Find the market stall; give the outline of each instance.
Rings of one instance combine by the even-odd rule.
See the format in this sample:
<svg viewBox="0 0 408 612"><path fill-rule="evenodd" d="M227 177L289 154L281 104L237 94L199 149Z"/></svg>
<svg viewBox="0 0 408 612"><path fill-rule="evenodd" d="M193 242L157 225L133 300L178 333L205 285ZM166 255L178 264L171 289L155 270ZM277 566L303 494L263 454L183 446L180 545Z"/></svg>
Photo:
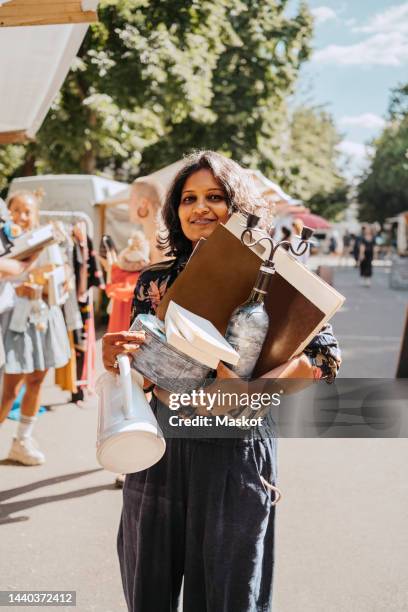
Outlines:
<svg viewBox="0 0 408 612"><path fill-rule="evenodd" d="M41 189L44 193L41 205L42 211L70 212L75 211L85 213L90 217L93 228L92 232L94 243L98 247L102 234L107 233L111 235L118 248L124 248L130 235L128 202L130 194L130 187L125 183L91 175L40 175L36 176L17 178L11 182L8 195L22 189L34 191ZM111 207L105 205L107 201L111 203Z"/></svg>
<svg viewBox="0 0 408 612"><path fill-rule="evenodd" d="M44 0L11 0L7 2L0 2L0 81L2 85L2 94L0 98L0 144L25 142L34 138L44 119L67 74L85 36L89 23L97 21L96 9L98 4L97 0L73 0L68 3L63 0L48 2Z"/></svg>

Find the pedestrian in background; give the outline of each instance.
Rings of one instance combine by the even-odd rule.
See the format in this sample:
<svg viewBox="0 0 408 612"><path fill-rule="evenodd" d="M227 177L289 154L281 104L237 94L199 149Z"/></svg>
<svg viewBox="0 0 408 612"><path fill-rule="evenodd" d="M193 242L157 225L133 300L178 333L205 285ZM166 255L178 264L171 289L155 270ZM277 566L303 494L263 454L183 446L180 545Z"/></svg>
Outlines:
<svg viewBox="0 0 408 612"><path fill-rule="evenodd" d="M343 252L342 254L344 258L348 258L350 252L352 241L352 236L348 230L346 230L344 235L343 238Z"/></svg>
<svg viewBox="0 0 408 612"><path fill-rule="evenodd" d="M334 231L329 240L329 254L332 255L336 255L338 250L338 236L336 232L335 233Z"/></svg>
<svg viewBox="0 0 408 612"><path fill-rule="evenodd" d="M360 276L362 280L362 284L367 287L371 287L371 279L373 270L372 266L375 250L375 238L370 226L364 228L362 238L359 247L359 256Z"/></svg>
<svg viewBox="0 0 408 612"><path fill-rule="evenodd" d="M353 249L353 256L355 260L355 266L357 267L359 266L360 256L360 247L365 229L365 225L362 225L360 234L357 236L355 238Z"/></svg>

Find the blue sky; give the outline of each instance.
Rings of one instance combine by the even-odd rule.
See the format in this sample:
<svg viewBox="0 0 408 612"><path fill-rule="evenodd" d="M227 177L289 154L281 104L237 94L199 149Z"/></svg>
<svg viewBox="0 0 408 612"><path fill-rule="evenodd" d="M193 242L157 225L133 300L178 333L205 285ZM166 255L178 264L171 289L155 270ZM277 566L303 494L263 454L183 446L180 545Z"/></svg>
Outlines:
<svg viewBox="0 0 408 612"><path fill-rule="evenodd" d="M344 140L340 146L342 151L352 157L352 171L358 173L364 165L366 154L365 144L378 134L384 124L391 89L399 84L408 82L408 1L384 0L307 0L315 18L314 52L310 62L302 69L297 98L317 105L324 104L333 115ZM295 9L299 2L292 0L289 9Z"/></svg>

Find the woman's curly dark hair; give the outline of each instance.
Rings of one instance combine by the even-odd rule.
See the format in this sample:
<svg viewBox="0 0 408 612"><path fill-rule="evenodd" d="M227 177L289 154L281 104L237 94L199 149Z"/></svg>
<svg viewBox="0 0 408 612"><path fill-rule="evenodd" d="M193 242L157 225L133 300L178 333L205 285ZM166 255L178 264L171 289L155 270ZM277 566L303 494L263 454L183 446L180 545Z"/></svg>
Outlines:
<svg viewBox="0 0 408 612"><path fill-rule="evenodd" d="M162 213L166 233L158 237L158 249L166 251L166 255L178 257L191 255L192 250L192 243L183 233L178 213L183 187L189 176L203 169L209 169L224 192L226 200L230 213L237 211L247 214L256 210L259 215L259 206L265 206L264 202L257 191L251 185L242 167L231 159L212 151L199 151L185 157L185 164L177 174L167 194Z"/></svg>

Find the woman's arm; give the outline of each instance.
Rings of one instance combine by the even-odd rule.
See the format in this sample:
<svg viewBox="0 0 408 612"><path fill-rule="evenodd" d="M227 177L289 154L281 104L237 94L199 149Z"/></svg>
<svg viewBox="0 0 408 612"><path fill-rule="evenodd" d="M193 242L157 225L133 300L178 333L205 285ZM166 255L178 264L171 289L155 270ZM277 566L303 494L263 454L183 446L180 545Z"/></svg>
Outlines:
<svg viewBox="0 0 408 612"><path fill-rule="evenodd" d="M265 380L279 381L279 390L283 390L286 395L297 392L309 386L316 380L323 379L328 383L333 383L341 363L341 354L338 343L333 334L332 325L326 324L307 346L302 354L275 368L266 373L261 378L248 382L242 380L221 362L217 370L217 378L205 391L209 393L213 393L220 389L226 393L254 393L270 391ZM236 407L227 407L223 405L215 405L211 411L212 415L222 415L236 409ZM197 409L196 414L208 414L206 406L202 405Z"/></svg>
<svg viewBox="0 0 408 612"><path fill-rule="evenodd" d="M293 394L309 386L316 380L323 379L328 383L332 383L335 379L341 363L341 355L337 340L333 334L332 325L326 324L316 336L311 341L302 354L290 360L286 363L276 368L265 374L262 378L266 379L279 380L285 394Z"/></svg>
<svg viewBox="0 0 408 612"><path fill-rule="evenodd" d="M34 255L23 261L15 259L6 257L0 257L0 278L14 277L22 274L30 270L36 260L38 256L38 253Z"/></svg>
<svg viewBox="0 0 408 612"><path fill-rule="evenodd" d="M10 258L0 258L0 278L6 278L11 276L17 276L21 274L25 271L25 266L24 268L23 262Z"/></svg>

